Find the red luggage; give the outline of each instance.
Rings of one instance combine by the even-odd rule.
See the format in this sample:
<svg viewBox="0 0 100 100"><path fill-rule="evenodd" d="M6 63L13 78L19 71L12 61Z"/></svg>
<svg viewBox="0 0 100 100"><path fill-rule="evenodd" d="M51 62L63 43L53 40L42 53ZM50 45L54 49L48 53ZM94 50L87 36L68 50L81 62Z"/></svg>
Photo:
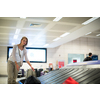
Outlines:
<svg viewBox="0 0 100 100"><path fill-rule="evenodd" d="M67 78L63 83L64 84L80 84L71 77Z"/></svg>

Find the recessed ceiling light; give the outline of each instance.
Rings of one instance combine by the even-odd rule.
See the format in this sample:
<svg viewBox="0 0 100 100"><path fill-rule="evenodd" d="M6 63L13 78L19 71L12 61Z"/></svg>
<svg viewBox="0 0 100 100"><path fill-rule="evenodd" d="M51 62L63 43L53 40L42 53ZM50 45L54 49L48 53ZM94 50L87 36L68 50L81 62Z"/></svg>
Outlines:
<svg viewBox="0 0 100 100"><path fill-rule="evenodd" d="M19 18L26 19L26 17L25 17L21 17Z"/></svg>
<svg viewBox="0 0 100 100"><path fill-rule="evenodd" d="M52 41L56 41L62 38L59 37L55 39Z"/></svg>
<svg viewBox="0 0 100 100"><path fill-rule="evenodd" d="M84 35L88 35L92 33L93 32L90 32L86 34Z"/></svg>
<svg viewBox="0 0 100 100"><path fill-rule="evenodd" d="M99 34L95 36L100 36L100 34Z"/></svg>
<svg viewBox="0 0 100 100"><path fill-rule="evenodd" d="M20 33L20 29L16 29L16 30L15 34L19 34Z"/></svg>
<svg viewBox="0 0 100 100"><path fill-rule="evenodd" d="M49 45L50 44L46 44L42 47L45 47Z"/></svg>
<svg viewBox="0 0 100 100"><path fill-rule="evenodd" d="M57 17L52 21L58 21L63 17Z"/></svg>
<svg viewBox="0 0 100 100"><path fill-rule="evenodd" d="M18 35L14 35L14 39L17 39L18 37Z"/></svg>
<svg viewBox="0 0 100 100"><path fill-rule="evenodd" d="M82 23L82 25L86 25L95 20L99 18L100 17L93 17L88 20Z"/></svg>
<svg viewBox="0 0 100 100"><path fill-rule="evenodd" d="M36 24L38 23L32 23L31 22L30 27L41 27L42 24L38 24L40 23Z"/></svg>
<svg viewBox="0 0 100 100"><path fill-rule="evenodd" d="M71 33L65 33L63 34L59 37L64 37L69 34Z"/></svg>

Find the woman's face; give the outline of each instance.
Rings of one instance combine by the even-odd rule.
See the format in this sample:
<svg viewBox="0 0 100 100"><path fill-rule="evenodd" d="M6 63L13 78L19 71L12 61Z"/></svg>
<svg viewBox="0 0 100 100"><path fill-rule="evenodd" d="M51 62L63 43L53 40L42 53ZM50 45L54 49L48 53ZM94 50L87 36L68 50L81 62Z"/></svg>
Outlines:
<svg viewBox="0 0 100 100"><path fill-rule="evenodd" d="M27 41L25 37L21 42L22 45L26 45Z"/></svg>

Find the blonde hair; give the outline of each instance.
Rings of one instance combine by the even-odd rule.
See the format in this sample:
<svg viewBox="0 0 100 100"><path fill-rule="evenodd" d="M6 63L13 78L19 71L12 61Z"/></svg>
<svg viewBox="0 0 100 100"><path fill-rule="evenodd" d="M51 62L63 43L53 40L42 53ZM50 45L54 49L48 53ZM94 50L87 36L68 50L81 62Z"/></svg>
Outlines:
<svg viewBox="0 0 100 100"><path fill-rule="evenodd" d="M22 37L21 41L25 38L26 40L26 44L22 47L24 48L28 43L28 38L24 36L25 37ZM19 43L21 44L21 42Z"/></svg>

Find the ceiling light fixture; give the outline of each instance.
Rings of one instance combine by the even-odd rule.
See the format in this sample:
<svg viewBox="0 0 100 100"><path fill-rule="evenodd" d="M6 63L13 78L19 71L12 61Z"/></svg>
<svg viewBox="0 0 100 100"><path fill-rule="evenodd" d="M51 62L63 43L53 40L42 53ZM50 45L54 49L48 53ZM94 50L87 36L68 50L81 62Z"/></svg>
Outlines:
<svg viewBox="0 0 100 100"><path fill-rule="evenodd" d="M21 17L19 18L26 19L26 17L25 17Z"/></svg>
<svg viewBox="0 0 100 100"><path fill-rule="evenodd" d="M16 30L15 34L19 34L20 33L20 29L16 29Z"/></svg>
<svg viewBox="0 0 100 100"><path fill-rule="evenodd" d="M45 47L49 45L50 44L46 44L42 47Z"/></svg>
<svg viewBox="0 0 100 100"><path fill-rule="evenodd" d="M90 32L86 34L84 35L88 35L92 33L93 32Z"/></svg>
<svg viewBox="0 0 100 100"><path fill-rule="evenodd" d="M56 41L62 38L59 37L55 39L52 41Z"/></svg>
<svg viewBox="0 0 100 100"><path fill-rule="evenodd" d="M100 36L100 34L99 34L95 36Z"/></svg>
<svg viewBox="0 0 100 100"><path fill-rule="evenodd" d="M41 27L42 24L36 23L32 23L31 22L30 27Z"/></svg>
<svg viewBox="0 0 100 100"><path fill-rule="evenodd" d="M58 21L63 17L57 17L52 21Z"/></svg>
<svg viewBox="0 0 100 100"><path fill-rule="evenodd" d="M88 20L82 23L82 25L86 25L95 20L99 18L100 17L93 17Z"/></svg>
<svg viewBox="0 0 100 100"><path fill-rule="evenodd" d="M64 37L69 34L71 33L65 33L63 34L59 37Z"/></svg>
<svg viewBox="0 0 100 100"><path fill-rule="evenodd" d="M18 37L18 35L14 35L14 39L17 39Z"/></svg>

